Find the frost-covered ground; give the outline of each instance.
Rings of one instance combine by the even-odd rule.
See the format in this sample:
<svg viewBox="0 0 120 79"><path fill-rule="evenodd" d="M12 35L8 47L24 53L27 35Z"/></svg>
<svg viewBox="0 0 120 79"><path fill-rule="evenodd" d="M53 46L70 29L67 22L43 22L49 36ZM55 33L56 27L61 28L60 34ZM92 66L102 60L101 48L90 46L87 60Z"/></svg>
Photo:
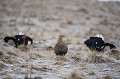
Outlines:
<svg viewBox="0 0 120 79"><path fill-rule="evenodd" d="M106 79L103 77L107 76L111 77L113 79L120 79L120 23L120 3L118 2L101 2L90 0L1 0L0 3L0 79L24 79L24 77L28 74L30 77L30 72L32 78L36 76L41 77L44 79L80 79L81 76L84 79ZM109 50L109 48L106 48L104 53L96 53L89 51L89 50L83 43L85 39L89 38L89 36L93 36L97 34L98 33L100 33L104 35L106 43L107 42L109 42L114 44L118 47L117 48L116 50ZM11 45L5 44L2 39L6 36L13 36L19 32L21 31L24 32L24 33L34 39L34 43L32 46L28 46L29 50L26 51L21 49L17 49L15 48ZM69 50L65 57L58 57L54 54L53 47L55 44L60 34L64 34L66 36L64 40L68 45L69 49ZM75 76L77 77L79 78L75 78Z"/></svg>

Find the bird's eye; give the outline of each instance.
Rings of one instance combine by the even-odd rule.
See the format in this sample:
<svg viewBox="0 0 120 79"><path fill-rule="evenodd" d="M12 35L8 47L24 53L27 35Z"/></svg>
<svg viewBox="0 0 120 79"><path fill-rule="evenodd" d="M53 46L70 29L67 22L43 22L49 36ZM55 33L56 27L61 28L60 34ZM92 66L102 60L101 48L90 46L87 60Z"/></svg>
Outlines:
<svg viewBox="0 0 120 79"><path fill-rule="evenodd" d="M20 40L19 38L18 41Z"/></svg>

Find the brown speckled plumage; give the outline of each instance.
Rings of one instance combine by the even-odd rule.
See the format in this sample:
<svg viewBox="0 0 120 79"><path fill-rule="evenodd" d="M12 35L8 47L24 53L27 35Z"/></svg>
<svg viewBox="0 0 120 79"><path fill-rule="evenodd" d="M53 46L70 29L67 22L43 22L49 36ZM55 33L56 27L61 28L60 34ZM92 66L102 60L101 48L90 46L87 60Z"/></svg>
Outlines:
<svg viewBox="0 0 120 79"><path fill-rule="evenodd" d="M66 37L62 35L60 35L56 45L54 47L54 51L56 55L61 55L61 56L66 54L68 50L68 48L66 44L62 41L63 37Z"/></svg>

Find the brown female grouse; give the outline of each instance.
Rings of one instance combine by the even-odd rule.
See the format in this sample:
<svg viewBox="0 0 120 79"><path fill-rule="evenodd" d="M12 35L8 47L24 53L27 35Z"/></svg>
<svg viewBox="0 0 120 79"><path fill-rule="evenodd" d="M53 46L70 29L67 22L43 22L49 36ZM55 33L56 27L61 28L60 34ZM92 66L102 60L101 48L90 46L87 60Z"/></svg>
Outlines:
<svg viewBox="0 0 120 79"><path fill-rule="evenodd" d="M68 50L68 49L67 45L61 40L65 37L64 35L60 35L56 45L54 47L54 51L56 55L60 55L61 56L66 54Z"/></svg>

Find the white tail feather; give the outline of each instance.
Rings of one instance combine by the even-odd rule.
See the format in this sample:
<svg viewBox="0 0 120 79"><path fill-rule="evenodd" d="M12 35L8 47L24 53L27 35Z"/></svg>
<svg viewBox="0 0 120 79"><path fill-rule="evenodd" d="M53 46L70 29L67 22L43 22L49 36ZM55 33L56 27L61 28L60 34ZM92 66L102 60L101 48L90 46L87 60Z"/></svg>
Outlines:
<svg viewBox="0 0 120 79"><path fill-rule="evenodd" d="M104 38L102 34L97 34L96 37L102 38L102 39L104 42Z"/></svg>
<svg viewBox="0 0 120 79"><path fill-rule="evenodd" d="M20 31L18 35L23 35L25 34L21 32Z"/></svg>

